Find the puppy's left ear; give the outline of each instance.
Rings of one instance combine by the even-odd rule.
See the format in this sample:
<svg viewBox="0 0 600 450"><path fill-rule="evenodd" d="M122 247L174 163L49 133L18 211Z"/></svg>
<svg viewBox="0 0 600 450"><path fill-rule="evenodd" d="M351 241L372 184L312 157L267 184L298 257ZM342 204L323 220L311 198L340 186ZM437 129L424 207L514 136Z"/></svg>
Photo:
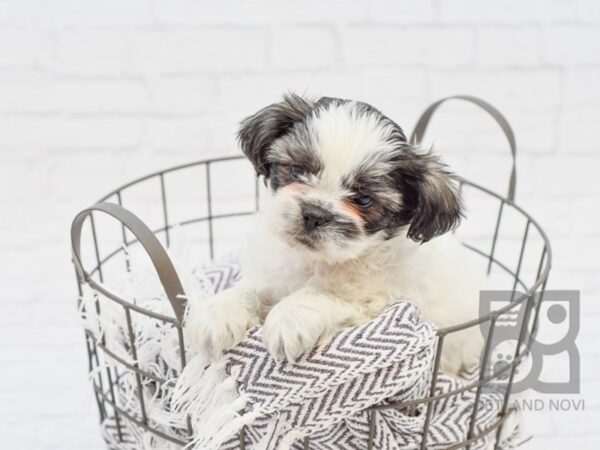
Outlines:
<svg viewBox="0 0 600 450"><path fill-rule="evenodd" d="M258 175L263 175L265 179L269 177L269 165L266 159L266 154L274 140L286 134L296 123L301 121L309 115L313 107L313 103L298 95L291 93L284 96L282 101L265 107L241 122L238 137L243 152L252 163Z"/></svg>
<svg viewBox="0 0 600 450"><path fill-rule="evenodd" d="M409 198L405 199L412 203L412 211L409 228L407 233L408 237L418 242L426 242L455 228L459 223L462 216L462 207L457 190L453 182L453 176L432 152L413 155L415 159L406 163L412 168L408 172Z"/></svg>

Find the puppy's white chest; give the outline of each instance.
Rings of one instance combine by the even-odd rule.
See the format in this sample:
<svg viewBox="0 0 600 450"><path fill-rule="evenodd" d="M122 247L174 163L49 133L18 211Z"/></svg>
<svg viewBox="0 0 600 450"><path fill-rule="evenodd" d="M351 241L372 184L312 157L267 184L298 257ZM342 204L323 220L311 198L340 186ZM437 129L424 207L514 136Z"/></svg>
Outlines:
<svg viewBox="0 0 600 450"><path fill-rule="evenodd" d="M266 292L275 302L295 291L307 286L314 279L315 271L315 264L310 264L293 249L273 235L268 236L269 233L264 232L251 238L242 252L242 274L245 279L249 279L254 286L260 291Z"/></svg>

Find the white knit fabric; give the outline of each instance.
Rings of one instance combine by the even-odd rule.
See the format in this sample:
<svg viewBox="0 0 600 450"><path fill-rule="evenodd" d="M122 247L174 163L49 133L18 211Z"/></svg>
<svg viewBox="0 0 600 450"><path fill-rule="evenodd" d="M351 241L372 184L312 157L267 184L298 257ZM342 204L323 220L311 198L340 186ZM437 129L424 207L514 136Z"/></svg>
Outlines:
<svg viewBox="0 0 600 450"><path fill-rule="evenodd" d="M428 395L435 347L435 328L421 320L418 312L410 302L398 301L369 323L342 331L328 344L314 349L293 363L274 361L262 344L260 326L253 329L242 343L228 350L221 361L208 366L199 356L188 355L188 364L184 371L180 370L177 333L173 327L137 314L134 321L138 365L149 373L172 381L161 385L149 379L144 379L144 398L149 425L197 450L239 448L240 429L244 426L246 448L266 450L302 449L303 437L310 437L310 449L365 449L371 431L375 449L420 449L427 406L422 404L412 408L365 411L369 407L413 400ZM433 403L427 440L427 449L443 449L465 439L469 431L475 399L475 389L468 390ZM81 300L85 327L104 340L106 346L123 359L131 360L126 323L121 306L106 303L98 315L94 306L96 298L91 289L85 289ZM239 278L239 266L228 263L197 267L180 260L176 265L187 291L195 293L193 302L231 285ZM154 449L169 450L183 447L142 429L123 417L117 422L111 413L103 424L105 438L110 449ZM135 297L137 304L171 316L170 306L152 273L137 270L133 269L120 283L121 294ZM117 384L116 400L121 408L139 418L139 395L134 374L123 370ZM496 423L504 392L482 391L474 432L482 431ZM439 374L434 394L442 394L472 383L480 373L477 367L462 379ZM501 448L511 448L516 441L519 421L513 421ZM495 443L495 430L473 445L471 449L485 449ZM107 358L96 373L116 363ZM189 415L194 435L188 436L186 419ZM374 414L374 428L369 430L369 414Z"/></svg>

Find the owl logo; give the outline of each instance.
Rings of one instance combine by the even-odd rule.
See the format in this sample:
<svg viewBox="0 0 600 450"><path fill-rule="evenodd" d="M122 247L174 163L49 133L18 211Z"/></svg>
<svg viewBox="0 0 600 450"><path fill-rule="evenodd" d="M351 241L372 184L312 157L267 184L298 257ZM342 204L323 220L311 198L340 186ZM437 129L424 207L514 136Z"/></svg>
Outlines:
<svg viewBox="0 0 600 450"><path fill-rule="evenodd" d="M573 290L547 290L542 293L536 293L526 300L505 312L498 315L494 329L490 336L491 321L483 322L480 326L484 339L491 339L485 371L485 376L498 375L490 383L493 389L506 388L511 376L511 365L516 365L512 381L512 393L518 393L530 388L540 393L567 394L575 394L580 392L580 357L576 342L580 324L580 292ZM482 291L480 297L480 315L485 315L509 305L512 301L521 297L522 293L510 291ZM485 349L482 353L482 363L485 353ZM518 354L517 346L521 342ZM515 357L520 359L515 363Z"/></svg>

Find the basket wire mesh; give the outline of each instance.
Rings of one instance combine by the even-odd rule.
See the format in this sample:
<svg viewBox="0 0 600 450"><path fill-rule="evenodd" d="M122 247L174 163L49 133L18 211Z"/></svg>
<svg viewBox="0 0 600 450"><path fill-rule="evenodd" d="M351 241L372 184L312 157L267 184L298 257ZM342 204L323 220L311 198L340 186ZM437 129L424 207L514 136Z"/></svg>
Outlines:
<svg viewBox="0 0 600 450"><path fill-rule="evenodd" d="M86 328L85 339L93 390L101 421L110 420L114 423L114 435L119 442L127 442L128 437L124 431L125 421L158 438L183 447L190 441L193 433L189 420L183 434L171 435L152 425L144 400L144 389L148 389L147 381L161 385L172 381L144 370L138 365L133 315L140 314L171 325L177 330L180 370L186 366L186 351L182 326L185 304L180 296L186 292L165 249L170 247L178 230L185 227L204 227L207 257L215 259L218 230L225 221L251 217L258 209L261 186L259 179L254 177L240 189L252 199L243 207L229 211L216 211L215 206L215 169L229 177L236 172L230 166L245 161L240 155L193 162L153 173L119 187L76 216L71 229L72 250L80 299L85 284L96 294L95 312L101 315L103 302L112 302L122 308L129 337L130 359L123 358L110 348L103 337ZM509 286L513 293L512 301L503 307L468 322L438 330L435 357L428 396L411 401L374 406L369 409L369 430L368 449L374 448L375 415L386 409L411 410L420 405L426 405L421 449L427 449L427 438L434 403L470 389L477 389L467 437L447 449L467 448L490 433L495 433L498 449L503 424L510 415L509 404L517 366L526 357L538 330L540 309L550 269L551 251L549 240L540 225L514 201L516 182L516 145L512 130L502 115L489 104L473 97L460 96L443 99L430 106L422 115L411 138L415 142L421 139L434 112L446 100L459 99L471 102L487 111L502 128L509 143L513 159L508 194L503 196L464 178L457 178L460 195L472 190L484 198L488 208L495 204L496 212L492 228L486 231L492 239L486 248L471 242L463 242L464 246L482 258L486 265L488 275L497 270L505 275L504 287ZM139 245L148 255L175 313L171 316L146 309L131 299L120 296L107 287L107 266L119 258L126 262L120 269L130 270L128 250ZM479 375L474 382L451 392L435 394L442 351L447 336L465 329L484 325L487 330ZM200 215L177 220L173 217L169 197L169 182L185 172L204 180L204 210ZM502 316L513 312L524 307L524 317L514 336L516 343L511 361L498 370L486 371L491 354L492 337ZM487 429L477 432L475 428L482 390L500 378L504 379L504 394L499 416ZM124 200L134 188L151 184L150 195L145 198L146 204L160 204L159 223L152 229L124 207ZM524 221L523 229L513 232L512 241L518 243L518 250L511 263L502 260L496 255L505 242L500 239L503 223L508 211ZM134 374L137 391L137 414L119 404L119 379L124 372ZM120 231L113 232L106 251L102 251L98 223L99 216L108 216L117 221ZM92 268L85 269L82 254L82 235L84 227L88 228L87 248ZM241 430L239 447L244 450L247 446L245 429ZM305 449L310 448L310 437L305 437L303 444ZM529 275L525 276L525 265L530 267ZM127 204L133 210L137 205ZM540 244L534 250L534 241ZM245 170L251 173L248 163Z"/></svg>

